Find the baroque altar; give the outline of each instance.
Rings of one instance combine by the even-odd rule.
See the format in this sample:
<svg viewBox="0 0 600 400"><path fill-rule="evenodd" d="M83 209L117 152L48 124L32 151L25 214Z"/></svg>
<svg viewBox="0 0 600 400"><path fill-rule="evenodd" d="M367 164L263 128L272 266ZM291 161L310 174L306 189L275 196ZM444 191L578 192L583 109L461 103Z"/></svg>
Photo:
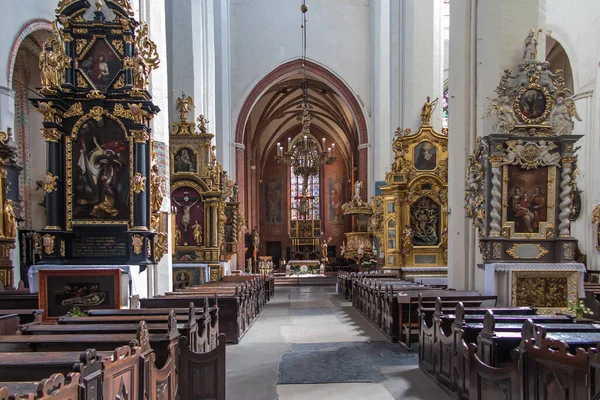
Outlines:
<svg viewBox="0 0 600 400"><path fill-rule="evenodd" d="M210 280L219 280L221 276L219 261L228 259L235 253L242 221L238 211L237 187L229 178L216 159L216 146L212 145L213 134L208 132L209 121L202 115L197 118L197 125L187 118L194 105L192 97L183 94L177 101L177 108L180 114L180 120L174 123L169 142L170 154L170 190L171 202L174 213L174 245L173 264L189 265L188 269L195 265L199 268L208 268ZM173 276L177 277L180 272L178 268L173 268Z"/></svg>
<svg viewBox="0 0 600 400"><path fill-rule="evenodd" d="M142 270L149 264L155 264L162 256L161 249L157 250L158 236L151 223L152 210L151 203L153 174L152 159L151 120L159 110L153 103L147 88L150 72L159 66L158 52L148 33L148 26L133 19L133 10L127 0L106 0L106 5L116 15L112 21L106 21L101 0L97 2L91 21L84 18L91 4L85 0L59 2L51 36L44 44L40 57L42 99L30 100L44 119L41 133L47 144L47 172L43 181L46 209L46 226L41 232L42 264L81 265L103 263L107 265L137 265Z"/></svg>
<svg viewBox="0 0 600 400"><path fill-rule="evenodd" d="M496 90L497 97L493 99L483 117L494 117L493 133L477 139L475 150L470 157L465 183L465 211L478 231L479 247L486 272L486 294L498 294L500 306L535 306L541 309L566 310L569 302L577 299L579 277L585 269L583 265L575 262L577 240L571 236L570 226L573 204L573 193L577 168L576 143L581 136L571 134L573 129L573 118L579 119L571 92L565 87L561 70L551 71L549 62L536 60L538 33L531 29L524 43L523 59L514 70L506 70Z"/></svg>
<svg viewBox="0 0 600 400"><path fill-rule="evenodd" d="M384 269L399 270L402 277L447 277L447 231L448 155L447 136L435 132L430 123L431 114L437 103L437 99L433 101L428 97L422 108L421 119L422 124L417 134L412 134L410 129L397 129L393 143L394 161L390 171L385 175L386 185L381 187L381 195L373 199L374 214L372 221L373 231L379 239L384 256Z"/></svg>

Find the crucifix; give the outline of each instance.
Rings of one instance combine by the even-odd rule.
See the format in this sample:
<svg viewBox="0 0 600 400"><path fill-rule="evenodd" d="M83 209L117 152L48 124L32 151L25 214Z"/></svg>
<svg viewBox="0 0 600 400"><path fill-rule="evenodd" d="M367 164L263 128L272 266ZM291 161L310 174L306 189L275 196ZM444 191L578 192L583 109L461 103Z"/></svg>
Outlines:
<svg viewBox="0 0 600 400"><path fill-rule="evenodd" d="M181 198L173 198L173 202L180 207L183 211L181 219L181 223L183 224L185 237L184 241L184 245L188 245L191 241L190 240L190 234L189 227L191 220L190 210L197 204L200 198L189 198L189 191L184 191L184 196ZM190 200L193 203L189 204Z"/></svg>

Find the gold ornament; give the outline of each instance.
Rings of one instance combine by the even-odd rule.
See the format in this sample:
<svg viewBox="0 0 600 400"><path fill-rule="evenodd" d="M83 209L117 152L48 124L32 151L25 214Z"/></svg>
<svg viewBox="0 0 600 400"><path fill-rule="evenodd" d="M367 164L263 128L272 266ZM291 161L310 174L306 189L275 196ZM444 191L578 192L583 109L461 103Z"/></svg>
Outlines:
<svg viewBox="0 0 600 400"><path fill-rule="evenodd" d="M141 254L143 245L143 237L137 234L132 235L132 245L134 253L137 255Z"/></svg>
<svg viewBox="0 0 600 400"><path fill-rule="evenodd" d="M58 142L62 136L62 134L58 129L54 128L41 128L40 130L42 135L45 139L46 141L51 142Z"/></svg>
<svg viewBox="0 0 600 400"><path fill-rule="evenodd" d="M55 235L45 234L42 239L44 250L47 255L51 255L54 254L54 247Z"/></svg>
<svg viewBox="0 0 600 400"><path fill-rule="evenodd" d="M134 177L133 180L133 185L132 185L134 193L138 194L144 191L145 187L146 177L142 176L141 172L136 172Z"/></svg>
<svg viewBox="0 0 600 400"><path fill-rule="evenodd" d="M75 103L64 113L63 118L67 118L75 116L79 116L83 115L82 103L78 102L76 103Z"/></svg>
<svg viewBox="0 0 600 400"><path fill-rule="evenodd" d="M129 62L130 66L133 71L133 88L136 90L142 91L146 90L150 74L152 70L158 68L160 62L157 50L156 45L148 36L148 25L144 23L141 23L136 30L136 36L134 44L134 52L133 56Z"/></svg>
<svg viewBox="0 0 600 400"><path fill-rule="evenodd" d="M42 102L38 103L38 108L37 106L36 111L43 115L43 122L55 122L55 121L54 117L57 112L57 110L52 107L53 103L54 102L51 101L47 102Z"/></svg>
<svg viewBox="0 0 600 400"><path fill-rule="evenodd" d="M46 176L44 177L42 189L45 194L47 194L57 190L57 184L58 176L54 176L51 172L47 172Z"/></svg>

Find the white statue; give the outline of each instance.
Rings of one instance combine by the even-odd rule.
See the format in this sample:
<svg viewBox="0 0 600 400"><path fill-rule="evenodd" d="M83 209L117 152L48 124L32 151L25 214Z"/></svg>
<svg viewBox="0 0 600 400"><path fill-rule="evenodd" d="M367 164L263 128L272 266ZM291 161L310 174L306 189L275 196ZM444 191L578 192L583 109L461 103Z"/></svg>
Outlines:
<svg viewBox="0 0 600 400"><path fill-rule="evenodd" d="M556 101L556 105L550 114L549 119L555 131L556 135L571 135L573 128L573 123L572 118L575 117L578 121L582 121L576 110L574 100L571 98L566 98L559 96Z"/></svg>
<svg viewBox="0 0 600 400"><path fill-rule="evenodd" d="M530 81L528 71L525 64L522 63L518 65L518 70L514 76L509 75L509 77L514 79L512 86L512 88L516 94L521 87L528 85Z"/></svg>
<svg viewBox="0 0 600 400"><path fill-rule="evenodd" d="M497 133L507 133L514 129L517 119L515 114L509 97L503 95L496 98L491 101L490 105L482 117L483 118L491 116L496 116L496 122L492 124L493 130Z"/></svg>
<svg viewBox="0 0 600 400"><path fill-rule="evenodd" d="M356 181L354 185L354 197L360 199L360 193L362 185L362 182L360 181Z"/></svg>
<svg viewBox="0 0 600 400"><path fill-rule="evenodd" d="M536 33L534 29L531 29L528 34L524 42L523 47L523 61L535 61L537 54L537 46L538 42Z"/></svg>
<svg viewBox="0 0 600 400"><path fill-rule="evenodd" d="M537 144L538 150L538 158L544 166L554 165L560 168L561 157L559 152L551 154L550 151L559 147L555 143L551 142L547 144L543 139Z"/></svg>
<svg viewBox="0 0 600 400"><path fill-rule="evenodd" d="M556 87L552 81L552 78L558 77L561 75L552 73L549 69L550 63L544 60L541 65L541 69L539 72L539 77L538 84L546 88L551 95L556 91Z"/></svg>

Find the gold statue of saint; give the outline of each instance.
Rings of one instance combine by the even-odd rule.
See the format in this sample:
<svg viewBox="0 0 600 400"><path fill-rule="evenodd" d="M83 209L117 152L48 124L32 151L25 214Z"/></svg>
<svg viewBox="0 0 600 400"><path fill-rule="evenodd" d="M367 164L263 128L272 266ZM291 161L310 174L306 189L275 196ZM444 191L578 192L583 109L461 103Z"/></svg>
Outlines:
<svg viewBox="0 0 600 400"><path fill-rule="evenodd" d="M151 213L157 213L160 211L163 201L164 197L164 193L162 188L162 184L164 179L163 177L159 175L158 167L156 164L152 166L151 173Z"/></svg>
<svg viewBox="0 0 600 400"><path fill-rule="evenodd" d="M424 104L422 108L421 117L421 121L423 125L431 125L431 122L430 122L432 114L437 105L439 98L437 98L433 101L432 102L429 96L427 96L427 100Z"/></svg>
<svg viewBox="0 0 600 400"><path fill-rule="evenodd" d="M175 228L175 245L179 245L181 241L181 232L178 225L176 225Z"/></svg>
<svg viewBox="0 0 600 400"><path fill-rule="evenodd" d="M39 67L41 71L40 77L42 87L47 89L59 87L62 83L61 74L62 70L64 70L64 63L59 54L55 49L55 45L59 43L54 36L44 43L44 48L39 56Z"/></svg>
<svg viewBox="0 0 600 400"><path fill-rule="evenodd" d="M143 57L136 51L132 57L133 67L133 87L138 90L146 90L147 83L149 76L149 69Z"/></svg>
<svg viewBox="0 0 600 400"><path fill-rule="evenodd" d="M412 229L410 225L406 225L403 229L401 242L402 246L401 252L402 254L402 258L405 265L406 263L406 259L408 255L413 249L413 234Z"/></svg>
<svg viewBox="0 0 600 400"><path fill-rule="evenodd" d="M4 206L4 237L9 238L16 238L17 234L17 227L16 214L14 210L12 200L6 200Z"/></svg>
<svg viewBox="0 0 600 400"><path fill-rule="evenodd" d="M191 109L195 107L192 97L183 93L182 93L181 97L177 98L177 105L176 107L180 114L180 120L183 122L187 122L188 118L188 114Z"/></svg>
<svg viewBox="0 0 600 400"><path fill-rule="evenodd" d="M196 244L200 246L201 245L203 240L202 235L202 227L199 223L197 219L192 227L193 229L193 237Z"/></svg>

